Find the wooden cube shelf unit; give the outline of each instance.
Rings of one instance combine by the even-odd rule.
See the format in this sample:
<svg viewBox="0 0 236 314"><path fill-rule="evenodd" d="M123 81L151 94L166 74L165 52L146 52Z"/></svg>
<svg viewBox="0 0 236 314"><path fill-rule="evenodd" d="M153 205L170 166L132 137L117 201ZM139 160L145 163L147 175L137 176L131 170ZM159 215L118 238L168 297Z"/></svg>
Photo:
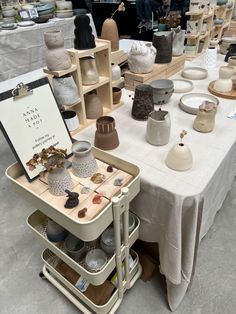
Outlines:
<svg viewBox="0 0 236 314"><path fill-rule="evenodd" d="M71 68L61 71L50 71L46 68L44 68L44 72L51 76L61 77L62 76L71 73L74 79L77 86L80 98L80 102L69 106L64 106L66 110L71 110L76 111L80 123L79 128L71 132L72 137L81 130L95 121L94 119L88 119L86 116L86 107L85 102L84 95L94 90L96 90L97 95L101 101L103 105L103 114L106 115L113 110L117 108L123 104L123 102L118 103L120 104L113 105L112 92L112 86L111 82L112 78L111 69L111 52L110 41L98 39L96 39L96 47L91 49L83 50L77 50L73 48L67 50L70 56L72 64ZM95 58L96 65L99 77L99 82L95 84L91 85L83 85L81 72L80 59L87 56L91 56Z"/></svg>
<svg viewBox="0 0 236 314"><path fill-rule="evenodd" d="M214 13L217 19L222 19L224 20L223 24L218 25L214 25L211 32L211 38L216 38L219 40L220 40L225 30L229 29L231 20L233 13L233 6L230 8L229 8L225 5L222 6L216 6L215 11Z"/></svg>

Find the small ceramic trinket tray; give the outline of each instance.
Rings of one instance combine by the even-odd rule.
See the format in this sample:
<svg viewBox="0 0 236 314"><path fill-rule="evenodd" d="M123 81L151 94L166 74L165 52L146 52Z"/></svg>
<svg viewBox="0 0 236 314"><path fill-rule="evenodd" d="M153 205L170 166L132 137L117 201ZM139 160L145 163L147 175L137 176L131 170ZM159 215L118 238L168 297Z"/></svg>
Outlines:
<svg viewBox="0 0 236 314"><path fill-rule="evenodd" d="M184 111L191 114L197 114L199 106L204 102L202 101L207 101L215 103L218 107L219 101L216 97L215 97L209 94L199 93L190 93L181 97L179 104L180 108Z"/></svg>
<svg viewBox="0 0 236 314"><path fill-rule="evenodd" d="M208 75L208 73L206 69L199 67L188 67L183 70L181 74L182 76L183 77L192 80L200 80L205 79Z"/></svg>

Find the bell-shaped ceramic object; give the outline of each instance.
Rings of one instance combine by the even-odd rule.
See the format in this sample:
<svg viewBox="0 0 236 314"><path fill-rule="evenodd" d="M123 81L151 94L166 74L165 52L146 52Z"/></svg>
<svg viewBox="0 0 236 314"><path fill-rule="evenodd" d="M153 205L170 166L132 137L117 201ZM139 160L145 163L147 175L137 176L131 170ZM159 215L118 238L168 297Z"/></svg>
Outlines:
<svg viewBox="0 0 236 314"><path fill-rule="evenodd" d="M128 60L129 70L134 73L148 73L152 71L153 69L156 56L156 49L153 45L148 43L149 44L142 43L138 41L135 41L132 45L130 50L128 54Z"/></svg>
<svg viewBox="0 0 236 314"><path fill-rule="evenodd" d="M199 132L201 132L205 133L210 132L214 129L215 121L215 117L217 110L217 106L216 104L212 102L204 101L202 105L199 106L199 109L196 117L193 124L193 128Z"/></svg>
<svg viewBox="0 0 236 314"><path fill-rule="evenodd" d="M80 102L79 93L78 94L78 89L74 81L73 77L69 75L64 75L66 76L58 77L53 77L52 82L53 90L58 106L71 105Z"/></svg>
<svg viewBox="0 0 236 314"><path fill-rule="evenodd" d="M160 110L151 112L148 117L146 132L146 136L147 142L151 143L150 144L159 146L167 144L169 141L171 124L169 112L161 109Z"/></svg>
<svg viewBox="0 0 236 314"><path fill-rule="evenodd" d="M192 166L192 154L189 148L185 144L181 143L176 143L171 149L167 155L165 162L168 167L174 170L179 171L184 171L189 170Z"/></svg>
<svg viewBox="0 0 236 314"><path fill-rule="evenodd" d="M74 48L80 50L90 49L96 47L94 35L92 33L92 29L90 25L90 20L88 16L86 15L77 15L74 20L75 28L74 32L75 36L74 43Z"/></svg>
<svg viewBox="0 0 236 314"><path fill-rule="evenodd" d="M96 65L95 58L90 56L88 56L80 58L80 63L82 80L82 84L85 85L91 85L95 84L99 82L99 77Z"/></svg>
<svg viewBox="0 0 236 314"><path fill-rule="evenodd" d="M158 31L160 32L155 32L153 35L153 45L156 49L156 56L155 63L161 63L159 64L166 63L170 63L172 59L172 48L173 36L173 32L171 31L161 31L163 32Z"/></svg>
<svg viewBox="0 0 236 314"><path fill-rule="evenodd" d="M97 129L95 135L95 146L103 150L109 150L114 149L119 146L119 141L118 134L115 127L115 121L113 117L108 116L104 116L97 119L96 125Z"/></svg>
<svg viewBox="0 0 236 314"><path fill-rule="evenodd" d="M114 19L110 18L107 18L104 22L102 28L101 35L101 39L103 39L111 41L111 51L115 51L119 50L119 35L117 25Z"/></svg>
<svg viewBox="0 0 236 314"><path fill-rule="evenodd" d="M137 86L136 85L135 91L134 100L133 102L131 114L134 119L143 121L148 119L149 114L154 110L153 95L153 89L150 85L146 84L141 84Z"/></svg>
<svg viewBox="0 0 236 314"><path fill-rule="evenodd" d="M96 91L92 91L84 95L85 104L86 118L91 119L96 119L102 116L103 114L103 106L101 101L98 96L97 97Z"/></svg>
<svg viewBox="0 0 236 314"><path fill-rule="evenodd" d="M182 55L184 50L185 32L186 32L185 30L181 30L181 27L179 26L176 28L172 28L173 36L172 53L173 56L178 56Z"/></svg>

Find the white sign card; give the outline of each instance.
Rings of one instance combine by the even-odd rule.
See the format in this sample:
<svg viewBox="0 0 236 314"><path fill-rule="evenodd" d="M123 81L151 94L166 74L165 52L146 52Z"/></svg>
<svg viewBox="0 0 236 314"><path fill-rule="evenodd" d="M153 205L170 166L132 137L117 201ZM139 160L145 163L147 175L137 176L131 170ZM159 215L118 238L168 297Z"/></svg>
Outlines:
<svg viewBox="0 0 236 314"><path fill-rule="evenodd" d="M44 78L37 81L27 84L31 89L33 85L33 93L17 98L9 97L11 90L0 95L0 120L0 126L19 163L21 164L29 181L31 181L37 177L42 168L38 166L35 170L30 171L26 165L26 162L30 160L35 153L39 153L44 148L46 148L52 145L58 148L67 149L67 154L70 155L71 151L72 140L58 107L47 78Z"/></svg>

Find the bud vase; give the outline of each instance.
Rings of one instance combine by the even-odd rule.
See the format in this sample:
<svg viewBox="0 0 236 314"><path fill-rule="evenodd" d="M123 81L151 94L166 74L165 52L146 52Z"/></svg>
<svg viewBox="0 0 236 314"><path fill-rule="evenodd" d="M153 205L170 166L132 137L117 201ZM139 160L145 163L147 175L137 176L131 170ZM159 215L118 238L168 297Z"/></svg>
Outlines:
<svg viewBox="0 0 236 314"><path fill-rule="evenodd" d="M68 53L64 47L64 39L60 30L52 30L44 33L44 37L45 43L48 49L46 55L46 62L47 66L50 71L54 71L65 70L71 67L71 61Z"/></svg>
<svg viewBox="0 0 236 314"><path fill-rule="evenodd" d="M101 39L103 39L111 41L111 51L115 51L119 50L119 37L117 25L114 19L111 18L107 18L104 22L102 28L101 35Z"/></svg>
<svg viewBox="0 0 236 314"><path fill-rule="evenodd" d="M192 154L190 150L186 145L182 143L177 143L179 144L176 144L172 147L167 156L165 162L168 167L174 170L179 171L184 171L189 170L192 166Z"/></svg>
<svg viewBox="0 0 236 314"><path fill-rule="evenodd" d="M68 171L64 168L56 168L49 172L48 173L47 181L48 185L49 192L53 195L57 196L61 196L66 195L65 189L70 190L73 188L72 180Z"/></svg>

